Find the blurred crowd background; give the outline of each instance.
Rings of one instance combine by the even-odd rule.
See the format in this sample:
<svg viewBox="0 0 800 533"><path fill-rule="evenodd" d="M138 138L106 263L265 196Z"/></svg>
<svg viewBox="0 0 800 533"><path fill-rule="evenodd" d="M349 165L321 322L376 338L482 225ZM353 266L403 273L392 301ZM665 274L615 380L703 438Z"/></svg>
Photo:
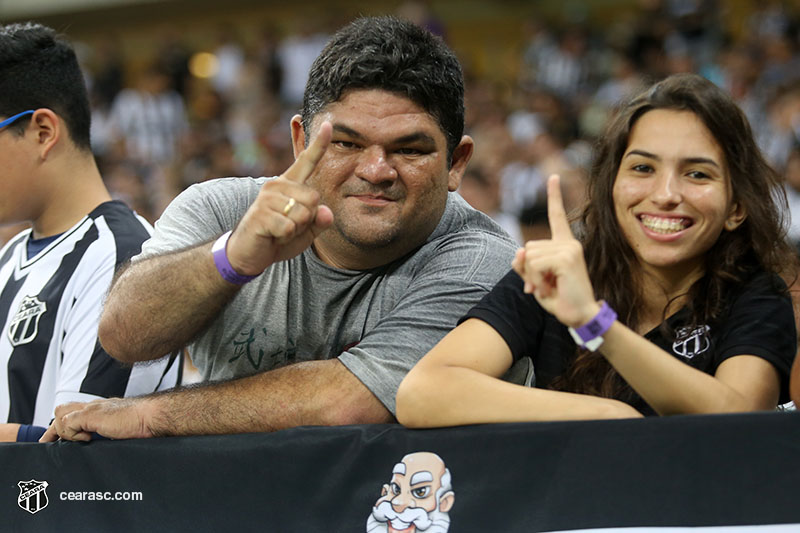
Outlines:
<svg viewBox="0 0 800 533"><path fill-rule="evenodd" d="M394 14L409 18L442 36L460 56L466 74L466 132L476 140L475 155L459 191L471 204L495 218L519 241L547 235L544 181L553 171L562 174L568 208L581 204L593 143L615 103L646 83L676 72L698 72L729 91L746 112L766 157L785 178L793 220L789 236L800 243L800 0L559 0L532 2L426 1L343 3L312 1L297 7L278 2L179 0L143 1L118 7L122 2L96 2L93 9L30 15L20 11L10 18L0 2L2 23L34 19L65 33L77 47L85 72L93 109L92 145L110 191L153 222L176 194L193 183L220 176L277 176L293 162L288 125L290 117L299 111L308 68L333 31L359 14ZM0 244L20 228L0 228Z"/></svg>

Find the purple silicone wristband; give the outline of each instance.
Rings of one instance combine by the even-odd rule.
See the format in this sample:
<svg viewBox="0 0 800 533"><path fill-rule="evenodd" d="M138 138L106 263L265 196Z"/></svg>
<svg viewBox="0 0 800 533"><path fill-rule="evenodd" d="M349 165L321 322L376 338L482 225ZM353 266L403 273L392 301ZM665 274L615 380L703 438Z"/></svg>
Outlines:
<svg viewBox="0 0 800 533"><path fill-rule="evenodd" d="M575 329L575 331L584 343L588 342L605 334L617 318L616 312L609 306L607 302L603 301L601 308L597 315L587 323L580 327Z"/></svg>
<svg viewBox="0 0 800 533"><path fill-rule="evenodd" d="M242 285L252 280L257 276L244 275L237 273L229 262L226 251L227 243L233 231L229 231L219 237L212 247L212 252L216 268L225 280L233 284Z"/></svg>

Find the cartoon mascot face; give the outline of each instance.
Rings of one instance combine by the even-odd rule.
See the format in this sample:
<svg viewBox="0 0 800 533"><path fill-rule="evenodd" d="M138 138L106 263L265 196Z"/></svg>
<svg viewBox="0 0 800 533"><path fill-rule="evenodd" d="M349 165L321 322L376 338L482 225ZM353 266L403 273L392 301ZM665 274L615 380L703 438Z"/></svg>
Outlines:
<svg viewBox="0 0 800 533"><path fill-rule="evenodd" d="M416 452L405 456L401 461L394 466L390 483L383 485L381 496L377 501L367 521L367 533L414 533L418 531L428 533L446 533L449 528L449 512L453 505L455 496L451 484L451 476L443 461L438 455L428 452Z"/></svg>

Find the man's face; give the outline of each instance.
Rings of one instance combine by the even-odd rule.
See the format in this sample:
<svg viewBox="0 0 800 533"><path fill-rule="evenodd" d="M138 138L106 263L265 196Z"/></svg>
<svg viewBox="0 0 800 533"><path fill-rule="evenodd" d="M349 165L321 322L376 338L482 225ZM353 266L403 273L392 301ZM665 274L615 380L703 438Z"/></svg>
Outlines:
<svg viewBox="0 0 800 533"><path fill-rule="evenodd" d="M330 263L351 268L369 268L395 259L423 243L439 222L446 203L447 193L457 188L472 147L470 138L465 138L456 150L453 167L448 168L446 138L434 118L408 98L386 91L374 89L362 90L348 90L339 101L330 104L315 116L311 128L312 138L322 121L330 121L333 127L332 142L307 183L321 194L321 203L330 208L334 216L333 228L319 236L314 244L318 254ZM301 150L304 136L297 117L292 123L296 154ZM361 258L349 264L348 258Z"/></svg>

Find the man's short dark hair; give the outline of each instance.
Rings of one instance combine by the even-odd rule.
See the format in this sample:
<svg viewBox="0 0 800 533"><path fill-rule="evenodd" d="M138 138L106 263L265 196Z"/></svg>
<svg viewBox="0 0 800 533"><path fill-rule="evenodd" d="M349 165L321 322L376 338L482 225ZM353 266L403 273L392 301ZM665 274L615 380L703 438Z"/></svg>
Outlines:
<svg viewBox="0 0 800 533"><path fill-rule="evenodd" d="M345 91L352 89L381 89L407 97L421 107L437 121L447 140L448 160L461 139L464 127L463 78L461 67L455 55L439 37L408 21L389 16L359 18L338 31L313 63L304 94L302 114L302 123L305 131L309 133L312 119L329 104L338 101Z"/></svg>
<svg viewBox="0 0 800 533"><path fill-rule="evenodd" d="M51 28L35 23L28 23L0 25L0 116L8 117L27 110L47 108L58 114L65 123L70 136L76 147L90 151L90 111L85 83L73 47ZM30 117L24 117L10 126L11 130L21 134Z"/></svg>

